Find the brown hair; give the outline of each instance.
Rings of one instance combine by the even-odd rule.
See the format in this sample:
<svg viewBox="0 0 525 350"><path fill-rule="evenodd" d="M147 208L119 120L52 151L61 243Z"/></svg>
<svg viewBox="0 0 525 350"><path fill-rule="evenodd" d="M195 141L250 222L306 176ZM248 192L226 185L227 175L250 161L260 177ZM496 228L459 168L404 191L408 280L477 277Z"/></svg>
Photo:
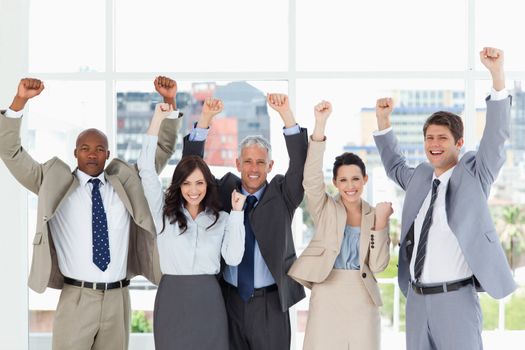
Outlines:
<svg viewBox="0 0 525 350"><path fill-rule="evenodd" d="M430 125L440 125L444 126L448 128L452 134L456 143L463 135L463 128L464 130L462 119L457 115L453 113L445 111L439 111L434 113L429 117L427 119L423 127L424 136L426 136L426 131Z"/></svg>

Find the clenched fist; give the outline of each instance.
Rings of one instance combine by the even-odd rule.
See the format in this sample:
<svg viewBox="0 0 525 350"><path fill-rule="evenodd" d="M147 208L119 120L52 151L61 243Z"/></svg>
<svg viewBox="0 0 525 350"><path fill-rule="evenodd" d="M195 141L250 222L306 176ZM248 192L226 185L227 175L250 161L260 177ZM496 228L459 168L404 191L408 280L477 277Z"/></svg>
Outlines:
<svg viewBox="0 0 525 350"><path fill-rule="evenodd" d="M34 97L39 95L44 89L44 84L41 80L32 78L25 78L20 80L17 90L17 93L12 102L10 109L14 111L19 111L23 109L28 100Z"/></svg>
<svg viewBox="0 0 525 350"><path fill-rule="evenodd" d="M231 201L232 206L232 210L236 211L240 211L244 209L243 208L246 198L247 197L234 189L232 192Z"/></svg>
<svg viewBox="0 0 525 350"><path fill-rule="evenodd" d="M381 98L376 101L376 116L379 130L383 130L390 127L390 115L393 111L394 105L393 99L388 97L389 98Z"/></svg>
<svg viewBox="0 0 525 350"><path fill-rule="evenodd" d="M387 226L389 218L393 213L392 203L390 202L381 202L376 205L375 214L376 219L375 224L375 230L377 231L381 230Z"/></svg>
<svg viewBox="0 0 525 350"><path fill-rule="evenodd" d="M176 81L170 78L163 76L158 76L154 81L155 90L164 98L164 102L172 104L173 109L176 109L175 100L176 95L177 91L177 85Z"/></svg>

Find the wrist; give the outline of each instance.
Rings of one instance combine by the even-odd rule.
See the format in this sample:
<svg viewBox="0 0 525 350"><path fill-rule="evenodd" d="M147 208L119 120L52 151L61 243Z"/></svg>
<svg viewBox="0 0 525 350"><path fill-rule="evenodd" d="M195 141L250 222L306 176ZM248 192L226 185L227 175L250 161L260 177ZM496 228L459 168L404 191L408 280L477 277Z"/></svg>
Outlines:
<svg viewBox="0 0 525 350"><path fill-rule="evenodd" d="M21 97L17 95L16 95L13 100L11 105L9 108L14 111L17 112L22 110L25 106L28 100L29 99Z"/></svg>
<svg viewBox="0 0 525 350"><path fill-rule="evenodd" d="M387 120L378 119L378 128L380 131L383 130L387 129L391 127L391 124L389 119Z"/></svg>
<svg viewBox="0 0 525 350"><path fill-rule="evenodd" d="M164 103L166 103L170 104L173 108L175 111L177 108L176 103L176 99L171 97L164 97L163 99Z"/></svg>
<svg viewBox="0 0 525 350"><path fill-rule="evenodd" d="M280 113L282 119L284 123L285 128L289 128L297 124L294 117L292 112L290 111L292 110L290 110Z"/></svg>
<svg viewBox="0 0 525 350"><path fill-rule="evenodd" d="M209 118L205 116L201 115L201 116L198 121L196 127L199 128L205 129L209 128L210 124L211 118Z"/></svg>

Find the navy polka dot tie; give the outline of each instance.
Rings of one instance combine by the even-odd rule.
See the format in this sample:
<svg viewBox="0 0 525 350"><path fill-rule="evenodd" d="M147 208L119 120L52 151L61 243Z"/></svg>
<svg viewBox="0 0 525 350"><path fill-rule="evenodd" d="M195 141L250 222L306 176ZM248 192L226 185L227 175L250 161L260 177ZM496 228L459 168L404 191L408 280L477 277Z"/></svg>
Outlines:
<svg viewBox="0 0 525 350"><path fill-rule="evenodd" d="M107 220L99 188L101 182L98 178L94 178L88 181L93 184L92 195L92 246L93 262L100 270L105 271L110 262L108 230Z"/></svg>

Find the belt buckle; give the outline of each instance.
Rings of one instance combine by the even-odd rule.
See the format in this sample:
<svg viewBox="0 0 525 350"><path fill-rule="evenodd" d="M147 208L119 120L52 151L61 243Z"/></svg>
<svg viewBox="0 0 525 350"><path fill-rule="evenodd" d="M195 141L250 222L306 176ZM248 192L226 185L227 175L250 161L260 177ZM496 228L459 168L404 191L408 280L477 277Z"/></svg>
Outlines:
<svg viewBox="0 0 525 350"><path fill-rule="evenodd" d="M416 286L417 289L419 289L419 293L422 295L423 295L425 294L422 286Z"/></svg>
<svg viewBox="0 0 525 350"><path fill-rule="evenodd" d="M95 290L96 290L97 283L95 282L93 282L92 289Z"/></svg>
<svg viewBox="0 0 525 350"><path fill-rule="evenodd" d="M443 283L442 288L443 288L443 292L446 293L448 292L447 283L445 283L447 282Z"/></svg>

